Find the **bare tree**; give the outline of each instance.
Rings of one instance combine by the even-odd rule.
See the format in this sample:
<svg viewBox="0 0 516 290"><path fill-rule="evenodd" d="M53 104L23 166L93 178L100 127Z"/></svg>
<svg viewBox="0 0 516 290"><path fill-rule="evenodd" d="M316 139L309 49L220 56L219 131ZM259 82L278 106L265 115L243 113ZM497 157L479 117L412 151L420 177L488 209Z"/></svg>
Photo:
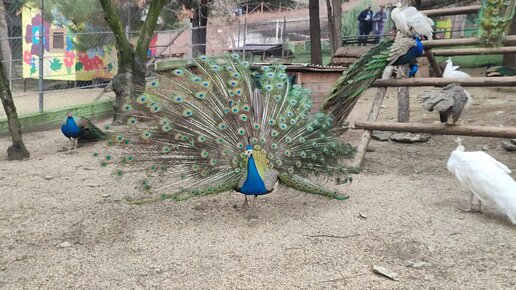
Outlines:
<svg viewBox="0 0 516 290"><path fill-rule="evenodd" d="M335 53L342 43L342 34L341 30L342 22L342 5L341 0L326 0L327 5L328 23L329 30L330 46L331 56L333 57Z"/></svg>
<svg viewBox="0 0 516 290"><path fill-rule="evenodd" d="M321 40L321 34L319 12L319 0L309 0L309 7L310 29L310 36L311 58L311 64L317 64L322 65Z"/></svg>
<svg viewBox="0 0 516 290"><path fill-rule="evenodd" d="M13 144L7 149L8 160L21 160L29 158L30 154L26 148L22 138L21 124L20 124L13 98L9 86L9 82L2 61L4 60L11 61L11 51L8 38L8 29L5 15L7 15L3 1L0 5L0 39L4 39L1 44L0 49L0 75L0 98L7 116L7 121Z"/></svg>

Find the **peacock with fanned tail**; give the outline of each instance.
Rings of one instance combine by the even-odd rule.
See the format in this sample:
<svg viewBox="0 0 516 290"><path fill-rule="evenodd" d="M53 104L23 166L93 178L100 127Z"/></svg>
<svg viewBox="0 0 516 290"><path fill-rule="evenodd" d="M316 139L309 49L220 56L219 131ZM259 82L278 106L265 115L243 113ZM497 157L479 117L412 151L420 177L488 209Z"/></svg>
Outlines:
<svg viewBox="0 0 516 290"><path fill-rule="evenodd" d="M263 195L273 191L277 183L305 192L346 200L346 195L325 188L312 178L316 177L333 178L339 183L348 182L348 175L352 170L342 165L342 159L353 155L354 149L338 139L346 128L333 126L333 118L322 113L310 114L312 103L309 90L290 84L283 65L263 66L255 73L248 62L240 61L237 54L218 58L202 56L195 60L195 67L191 69L178 68L168 75L160 75L159 86L149 90L137 99L124 105L128 126L113 132L105 153L100 154L102 167L114 167L115 176L144 175L140 187L162 194L156 199L167 199L182 200L194 197L234 190L247 195Z"/></svg>

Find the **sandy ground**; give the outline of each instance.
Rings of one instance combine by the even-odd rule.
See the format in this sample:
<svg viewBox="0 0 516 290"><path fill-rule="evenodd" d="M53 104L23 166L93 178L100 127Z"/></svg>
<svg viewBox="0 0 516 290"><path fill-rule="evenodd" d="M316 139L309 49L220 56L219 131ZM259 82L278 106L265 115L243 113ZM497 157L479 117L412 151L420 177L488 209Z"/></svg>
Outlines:
<svg viewBox="0 0 516 290"><path fill-rule="evenodd" d="M469 198L444 167L449 154L455 147L452 136L433 136L428 143L406 144L372 141L364 164L365 170L355 177L352 185L343 185L339 189L352 197L346 201L338 201L282 188L260 199L248 210L239 210L244 197L234 192L177 203L165 201L141 206L128 204L122 199L136 191L129 180L119 181L105 174L91 155L92 145L81 146L78 154L68 155L61 151L67 142L57 129L24 135L31 156L31 160L20 162L5 162L5 153L10 139L0 138L0 173L0 289L135 289L139 288L204 289L516 289L516 228L490 204L483 214L466 213L461 210L467 206ZM476 104L463 115L465 124L516 126L516 103L513 89L471 89ZM487 152L516 170L516 154L502 150L499 138L465 138L465 147L470 150L485 148ZM375 90L370 90L360 101L350 119L364 120ZM396 113L395 90L389 90L381 120L392 120ZM424 113L418 104L412 103L412 120L429 123L437 120L437 115ZM399 282L372 273L371 265L381 265L399 274ZM406 267L408 259L430 263L420 268ZM355 144L360 132L349 132L344 138ZM413 96L422 89L412 89Z"/></svg>

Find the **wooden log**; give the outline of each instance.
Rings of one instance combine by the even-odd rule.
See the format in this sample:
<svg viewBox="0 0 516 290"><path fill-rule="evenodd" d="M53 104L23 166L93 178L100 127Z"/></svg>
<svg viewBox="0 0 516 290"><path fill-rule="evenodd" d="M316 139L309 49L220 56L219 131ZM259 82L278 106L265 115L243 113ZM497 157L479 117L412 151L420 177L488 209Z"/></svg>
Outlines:
<svg viewBox="0 0 516 290"><path fill-rule="evenodd" d="M432 68L436 75L436 77L442 77L443 73L441 69L441 68L437 62L433 53L431 49L429 48L430 49L425 49L425 54Z"/></svg>
<svg viewBox="0 0 516 290"><path fill-rule="evenodd" d="M361 138L357 147L357 151L353 163L353 167L359 168L365 156L369 142L370 141L372 132L369 130L365 130L362 134ZM387 89L386 87L378 87L373 103L368 116L368 121L376 121L378 117ZM392 73L392 68L387 67L383 72L382 79L389 79Z"/></svg>
<svg viewBox="0 0 516 290"><path fill-rule="evenodd" d="M447 56L470 55L474 55L497 54L511 54L516 53L516 46L512 46L508 47L504 47L486 48L460 48L454 49L438 50L434 50L433 52L435 56Z"/></svg>
<svg viewBox="0 0 516 290"><path fill-rule="evenodd" d="M481 43L479 39L475 37L469 37L471 38L449 39L439 39L422 41L424 48L445 47L450 46L473 45L480 45ZM516 35L511 35L504 38L504 44L507 45L516 44Z"/></svg>
<svg viewBox="0 0 516 290"><path fill-rule="evenodd" d="M381 122L356 122L350 127L353 129L375 130L386 131L421 133L425 133L445 135L453 135L470 136L483 137L506 138L516 138L516 127L500 127L478 126L463 126L457 125L435 124L405 123Z"/></svg>
<svg viewBox="0 0 516 290"><path fill-rule="evenodd" d="M469 6L457 7L444 8L425 10L423 10L420 12L430 17L433 16L440 16L457 15L474 13L475 15L480 10L481 6L482 5L473 5Z"/></svg>
<svg viewBox="0 0 516 290"><path fill-rule="evenodd" d="M409 91L409 87L404 86L404 87L397 87L398 107L398 122L409 122L410 118L410 104ZM408 64L404 65L398 66L398 70L397 77L398 79L403 77L403 75L407 76L409 69Z"/></svg>
<svg viewBox="0 0 516 290"><path fill-rule="evenodd" d="M460 78L421 78L399 79L385 79L377 80L371 85L374 87L389 87L412 86L410 87L419 86L445 86L451 83L457 83L464 87L487 87L516 86L516 76L509 77L482 77Z"/></svg>

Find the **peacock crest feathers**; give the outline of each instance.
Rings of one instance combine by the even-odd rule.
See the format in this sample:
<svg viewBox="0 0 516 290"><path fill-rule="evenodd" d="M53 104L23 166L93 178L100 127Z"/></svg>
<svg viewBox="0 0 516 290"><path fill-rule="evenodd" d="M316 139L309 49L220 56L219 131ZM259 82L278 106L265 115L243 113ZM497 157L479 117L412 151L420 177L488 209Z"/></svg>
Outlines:
<svg viewBox="0 0 516 290"><path fill-rule="evenodd" d="M328 191L308 180L315 176L347 178L348 169L341 164L342 158L354 155L353 147L340 141L338 137L345 129L333 127L333 118L322 113L310 114L312 103L309 90L290 83L283 65L265 66L253 71L250 64L239 59L238 54L216 58L202 56L195 60L195 67L176 69L169 73L159 75L159 85L124 105L123 110L127 117L127 125L118 130L114 129L104 152L98 154L101 159L101 166L112 168L114 176L135 175L145 176L139 184L142 189L162 193L159 199L168 198L183 200L194 196L211 194L235 189L246 172L247 159L245 152L248 143L253 144L253 154L260 176L264 178L266 169L276 169L280 183L303 191L336 197L337 193Z"/></svg>

